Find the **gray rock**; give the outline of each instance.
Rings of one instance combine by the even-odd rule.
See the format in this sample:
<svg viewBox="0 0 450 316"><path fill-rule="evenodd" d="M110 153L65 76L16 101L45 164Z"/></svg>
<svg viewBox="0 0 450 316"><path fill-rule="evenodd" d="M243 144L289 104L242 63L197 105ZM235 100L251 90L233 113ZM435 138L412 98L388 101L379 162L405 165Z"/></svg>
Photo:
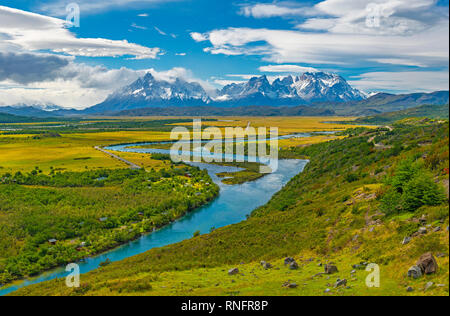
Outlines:
<svg viewBox="0 0 450 316"><path fill-rule="evenodd" d="M434 232L440 232L441 231L441 227L437 226L439 227L434 228L433 231Z"/></svg>
<svg viewBox="0 0 450 316"><path fill-rule="evenodd" d="M338 273L338 268L334 265L330 264L326 264L328 265L325 265L325 274L331 274Z"/></svg>
<svg viewBox="0 0 450 316"><path fill-rule="evenodd" d="M428 282L425 286L424 290L426 291L430 289L434 286L434 283L432 282Z"/></svg>
<svg viewBox="0 0 450 316"><path fill-rule="evenodd" d="M343 286L346 286L347 285L347 281L348 280L344 279L343 280L337 279L337 281L334 285L335 289L336 288Z"/></svg>
<svg viewBox="0 0 450 316"><path fill-rule="evenodd" d="M233 268L232 270L231 268L228 272L228 275L235 275L239 274L239 269L237 268Z"/></svg>
<svg viewBox="0 0 450 316"><path fill-rule="evenodd" d="M406 245L410 243L411 242L411 238L409 237L405 237L402 242L402 245Z"/></svg>
<svg viewBox="0 0 450 316"><path fill-rule="evenodd" d="M288 265L292 263L293 262L295 262L295 259L291 257L287 257L286 259L285 257L284 264L287 265Z"/></svg>
<svg viewBox="0 0 450 316"><path fill-rule="evenodd" d="M295 262L291 262L289 266L290 271L291 270L295 270L299 269L299 264L298 266L297 262L293 261Z"/></svg>
<svg viewBox="0 0 450 316"><path fill-rule="evenodd" d="M298 287L298 285L296 283L286 282L283 284L283 287L293 289Z"/></svg>
<svg viewBox="0 0 450 316"><path fill-rule="evenodd" d="M325 293L329 293L332 291L328 288L323 292Z"/></svg>
<svg viewBox="0 0 450 316"><path fill-rule="evenodd" d="M406 291L408 292L412 292L415 290L411 287L407 287Z"/></svg>
<svg viewBox="0 0 450 316"><path fill-rule="evenodd" d="M417 279L421 277L422 277L423 274L421 268L417 266L412 266L408 271L407 275L411 278Z"/></svg>
<svg viewBox="0 0 450 316"><path fill-rule="evenodd" d="M426 227L420 227L418 231L419 234L423 234L421 235L427 234L428 231Z"/></svg>
<svg viewBox="0 0 450 316"><path fill-rule="evenodd" d="M268 262L264 262L262 263L261 263L264 269L268 270L274 267L269 263Z"/></svg>
<svg viewBox="0 0 450 316"><path fill-rule="evenodd" d="M356 270L352 270L351 273L351 274L355 274L357 271Z"/></svg>

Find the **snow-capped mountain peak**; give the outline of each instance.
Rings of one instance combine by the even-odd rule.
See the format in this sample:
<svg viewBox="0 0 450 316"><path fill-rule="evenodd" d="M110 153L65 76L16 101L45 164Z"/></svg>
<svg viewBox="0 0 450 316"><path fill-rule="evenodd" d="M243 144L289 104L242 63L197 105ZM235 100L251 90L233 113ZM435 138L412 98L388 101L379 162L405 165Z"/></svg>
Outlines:
<svg viewBox="0 0 450 316"><path fill-rule="evenodd" d="M360 100L365 98L364 93L352 88L340 75L319 72L315 73L307 73L295 77L290 75L283 78L278 78L271 83L266 76L254 77L243 83L235 83L228 85L217 91L213 96L208 94L198 82L189 82L181 78L169 80L161 80L148 73L131 84L110 95L104 102L88 110L92 112L115 112L124 110L148 107L187 106L196 106L207 105L224 106L267 105L276 106L309 104L315 102L342 102Z"/></svg>

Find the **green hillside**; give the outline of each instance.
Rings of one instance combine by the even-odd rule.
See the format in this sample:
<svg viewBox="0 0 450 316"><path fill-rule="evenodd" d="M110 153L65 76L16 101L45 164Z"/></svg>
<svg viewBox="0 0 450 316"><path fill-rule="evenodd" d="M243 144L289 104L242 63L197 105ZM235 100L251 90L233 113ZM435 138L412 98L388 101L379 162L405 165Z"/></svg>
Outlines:
<svg viewBox="0 0 450 316"><path fill-rule="evenodd" d="M449 295L449 235L448 176L449 160L448 139L449 123L417 122L413 125L394 125L393 131L360 129L353 131L348 138L299 148L294 148L281 152L282 157L307 157L311 160L304 172L293 178L284 189L274 196L268 204L254 211L249 220L173 245L151 251L99 269L82 276L82 286L77 289L68 289L62 280L56 280L24 288L13 294L22 295L428 295ZM407 271L426 252L432 252L439 266L437 273L414 280L407 277ZM368 272L364 271L365 263L377 263L380 267L382 285L378 288L368 288L365 283ZM337 265L338 272L332 275L323 275L325 263ZM293 270L284 265L284 259L289 256L295 259L299 267ZM338 278L347 282L346 286L334 286ZM239 268L239 274L228 275L231 268ZM402 244L404 237L412 236L410 243ZM418 234L420 227L426 228L426 233ZM261 266L262 259L271 265ZM405 290L410 285L412 292Z"/></svg>
<svg viewBox="0 0 450 316"><path fill-rule="evenodd" d="M442 119L449 119L449 104L446 105L425 105L413 108L400 111L385 113L373 116L366 117L362 118L356 120L357 123L364 124L374 124L378 125L385 124L389 124L394 122L400 120L407 118L419 118Z"/></svg>

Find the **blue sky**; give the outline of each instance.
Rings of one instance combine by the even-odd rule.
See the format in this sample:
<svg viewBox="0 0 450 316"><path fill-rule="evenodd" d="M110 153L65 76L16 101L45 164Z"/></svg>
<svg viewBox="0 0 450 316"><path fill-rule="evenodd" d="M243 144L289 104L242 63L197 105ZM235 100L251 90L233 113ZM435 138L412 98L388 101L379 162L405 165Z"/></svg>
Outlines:
<svg viewBox="0 0 450 316"><path fill-rule="evenodd" d="M152 71L163 79L178 77L201 82L209 90L227 83L243 81L254 75L266 74L271 78L288 74L298 74L308 70L335 72L343 76L354 86L367 92L380 91L399 93L448 89L448 1L420 0L362 0L284 1L176 0L85 0L73 1L80 6L80 27L64 28L59 23L66 19L66 5L72 1L56 0L44 1L2 0L0 7L0 105L20 103L53 103L64 106L80 108L95 104L118 87L129 83L147 71Z"/></svg>

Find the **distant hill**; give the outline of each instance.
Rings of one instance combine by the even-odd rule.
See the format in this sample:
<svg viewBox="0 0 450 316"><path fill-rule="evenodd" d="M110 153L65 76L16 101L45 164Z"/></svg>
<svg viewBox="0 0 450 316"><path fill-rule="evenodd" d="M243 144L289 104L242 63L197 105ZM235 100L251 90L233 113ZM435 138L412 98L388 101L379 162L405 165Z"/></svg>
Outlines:
<svg viewBox="0 0 450 316"><path fill-rule="evenodd" d="M19 116L34 117L39 118L63 116L76 115L81 115L83 112L75 110L61 108L56 106L51 110L48 108L43 108L42 106L34 105L22 105L18 106L4 106L0 107L0 112L13 115Z"/></svg>
<svg viewBox="0 0 450 316"><path fill-rule="evenodd" d="M376 124L378 125L391 123L402 119L415 117L420 118L424 117L434 119L449 119L449 105L447 104L445 105L425 105L417 107L404 110L386 113L381 114L373 116L364 117L356 120L357 123L370 124Z"/></svg>
<svg viewBox="0 0 450 316"><path fill-rule="evenodd" d="M28 117L12 115L13 114L0 113L0 123L5 123L9 124L10 123L27 123L36 121L35 119Z"/></svg>
<svg viewBox="0 0 450 316"><path fill-rule="evenodd" d="M116 113L115 116L330 116L335 115L335 111L328 109L314 108L305 106L293 107L281 107L259 106L252 106L228 108L218 107L202 106L200 107L188 107L180 108L176 107L160 108L147 108L123 111Z"/></svg>
<svg viewBox="0 0 450 316"><path fill-rule="evenodd" d="M336 111L337 114L342 115L366 116L379 114L387 112L399 111L424 105L445 105L449 103L449 91L439 91L431 93L417 93L396 95L384 93L380 93L370 97L367 99L355 102L339 103L328 104L324 103L317 103L313 105L316 107L330 108Z"/></svg>
<svg viewBox="0 0 450 316"><path fill-rule="evenodd" d="M125 96L110 98L100 105L82 110L65 109L53 107L51 112L39 106L12 106L0 107L0 112L20 116L30 116L43 118L50 117L100 115L147 116L151 115L168 116L213 116L236 115L259 116L323 116L328 115L351 116L375 116L382 113L399 111L424 105L445 105L449 103L449 91L439 91L431 93L419 93L396 95L384 93L380 93L363 100L343 102L317 102L309 104L285 105L279 104L275 105L260 105L252 103L247 99L246 103L241 104L245 98L230 107L231 101L217 102L212 101L204 95L200 87L196 85L191 85L185 82L187 86L183 84L176 89L177 100L170 99L166 100L160 99L155 103L141 102L142 97L130 97ZM166 84L159 88L167 92L170 90L173 97L175 91L168 89L177 82ZM137 86L129 87L129 91L143 84L142 79ZM133 90L137 95L143 91L139 89ZM260 85L256 83L256 87L263 88L266 84ZM190 95L187 99L183 93ZM259 83L266 82L260 79ZM155 80L148 77L147 80ZM152 87L151 90L157 94ZM241 89L242 85L236 88Z"/></svg>

